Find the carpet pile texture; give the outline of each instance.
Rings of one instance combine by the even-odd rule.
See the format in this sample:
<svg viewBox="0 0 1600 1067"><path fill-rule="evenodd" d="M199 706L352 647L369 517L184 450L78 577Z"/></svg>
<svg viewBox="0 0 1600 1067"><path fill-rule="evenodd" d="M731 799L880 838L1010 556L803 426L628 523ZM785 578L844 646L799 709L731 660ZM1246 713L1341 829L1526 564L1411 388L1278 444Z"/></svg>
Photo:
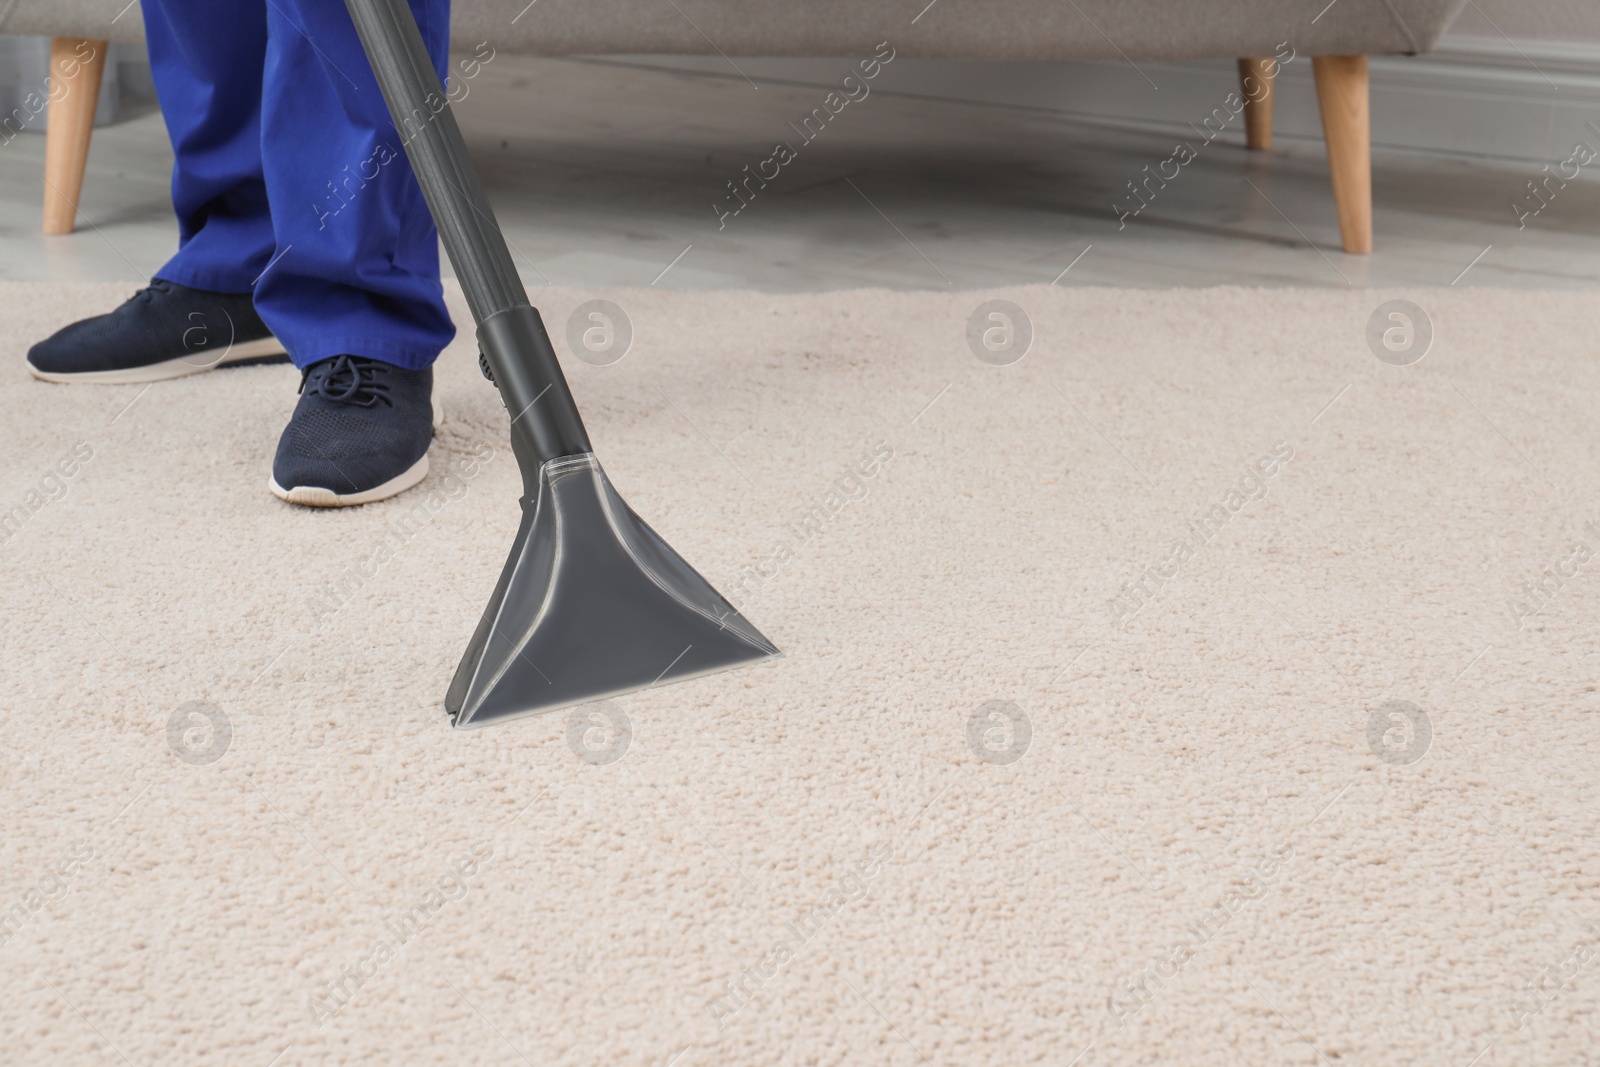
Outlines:
<svg viewBox="0 0 1600 1067"><path fill-rule="evenodd" d="M123 287L7 285L0 331L0 664L0 1059L17 1064L639 1064L1579 1064L1600 1044L1600 635L1600 300L1595 293L1019 290L805 295L542 290L535 293L607 470L622 496L786 652L779 660L566 713L454 733L440 701L512 540L520 508L503 407L460 338L438 364L443 422L422 487L379 506L314 512L275 501L265 485L298 378L289 366L230 369L146 387L45 386L21 367L28 342L127 296ZM574 358L568 320L594 298L623 309L630 348L616 362Z"/></svg>

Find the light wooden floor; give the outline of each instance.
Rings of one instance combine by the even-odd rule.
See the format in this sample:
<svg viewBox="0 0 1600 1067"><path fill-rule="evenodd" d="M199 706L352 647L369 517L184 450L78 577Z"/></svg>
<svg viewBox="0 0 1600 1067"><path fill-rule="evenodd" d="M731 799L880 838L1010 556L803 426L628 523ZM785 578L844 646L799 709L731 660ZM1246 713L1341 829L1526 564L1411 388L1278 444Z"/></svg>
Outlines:
<svg viewBox="0 0 1600 1067"><path fill-rule="evenodd" d="M680 70L632 61L538 59L501 55L483 69L458 112L528 284L751 288L773 291L818 291L857 287L976 288L1057 280L1060 285L1205 286L1479 285L1534 288L1588 286L1600 281L1600 184L1587 177L1571 184L1520 232L1509 204L1538 166L1379 149L1373 153L1377 252L1368 258L1342 255L1321 144L1281 137L1271 155L1248 154L1236 127L1208 146L1137 216L1120 225L1112 203L1127 202L1125 183L1172 154L1174 132L1103 124L1009 106L909 99L881 92L847 108L810 144L793 128L825 95L818 87ZM25 134L0 147L0 279L144 281L176 247L167 193L170 156L158 113L96 131L77 234L47 239L38 233L42 137ZM727 195L726 184L767 159L780 139L798 147L797 158L721 229L712 206ZM1230 64L1218 67L1218 99L1230 89Z"/></svg>

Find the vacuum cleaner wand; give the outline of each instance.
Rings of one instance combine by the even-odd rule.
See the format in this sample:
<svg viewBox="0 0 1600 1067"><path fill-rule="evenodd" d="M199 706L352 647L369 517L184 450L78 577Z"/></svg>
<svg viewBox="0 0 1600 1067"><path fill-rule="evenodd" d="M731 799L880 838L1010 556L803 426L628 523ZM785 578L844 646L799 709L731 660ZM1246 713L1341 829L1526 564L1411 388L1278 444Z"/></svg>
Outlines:
<svg viewBox="0 0 1600 1067"><path fill-rule="evenodd" d="M345 0L359 37L473 314L482 360L509 412L511 447L523 477L523 518L504 570L448 690L445 705L458 729L565 707L760 661L779 651L622 501L600 467L540 317L531 306L406 0Z"/></svg>

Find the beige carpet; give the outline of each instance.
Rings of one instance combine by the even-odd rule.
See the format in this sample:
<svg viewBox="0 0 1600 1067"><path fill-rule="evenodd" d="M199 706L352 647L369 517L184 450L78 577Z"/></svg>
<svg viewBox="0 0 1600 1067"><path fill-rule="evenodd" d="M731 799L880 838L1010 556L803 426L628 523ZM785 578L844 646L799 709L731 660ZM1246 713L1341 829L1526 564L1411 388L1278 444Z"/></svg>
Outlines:
<svg viewBox="0 0 1600 1067"><path fill-rule="evenodd" d="M264 487L297 377L284 366L224 371L148 388L42 386L20 368L27 340L126 295L121 288L0 287L0 511L24 516L4 539L0 642L0 1059L9 1064L641 1064L1479 1064L1580 1064L1600 1045L1600 637L1600 340L1596 293L1017 290L987 294L538 293L557 339L580 300L609 296L632 318L633 350L614 366L567 365L603 460L622 495L785 649L785 659L620 700L629 732L559 714L465 734L447 730L440 698L513 536L518 484L497 399L459 341L439 365L445 422L424 487L387 504L336 512L298 511ZM1412 367L1379 362L1365 340L1369 315L1392 296L1430 312L1433 349ZM968 350L967 316L994 296L1024 307L1036 336L1020 363L990 366Z"/></svg>

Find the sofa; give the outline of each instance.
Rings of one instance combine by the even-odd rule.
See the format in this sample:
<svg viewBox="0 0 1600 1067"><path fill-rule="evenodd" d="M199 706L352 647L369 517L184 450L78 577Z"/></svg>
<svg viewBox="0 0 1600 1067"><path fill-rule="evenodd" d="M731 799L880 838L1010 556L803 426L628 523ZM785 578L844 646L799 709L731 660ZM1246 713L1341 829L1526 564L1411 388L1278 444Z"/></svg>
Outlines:
<svg viewBox="0 0 1600 1067"><path fill-rule="evenodd" d="M1367 55L1423 53L1431 49L1467 0L983 0L641 0L454 0L452 18L454 40L465 43L488 42L498 51L541 55L667 53L736 56L854 56L882 41L891 42L898 56L996 60L1170 60L1234 57L1238 63L1247 142L1253 150L1271 149L1272 79L1280 55L1311 56L1322 116L1332 187L1345 252L1361 254L1372 250L1372 226ZM0 33L52 37L52 80L46 150L44 228L48 234L72 231L92 134L93 111L108 41L142 42L140 9L126 0L0 0Z"/></svg>

